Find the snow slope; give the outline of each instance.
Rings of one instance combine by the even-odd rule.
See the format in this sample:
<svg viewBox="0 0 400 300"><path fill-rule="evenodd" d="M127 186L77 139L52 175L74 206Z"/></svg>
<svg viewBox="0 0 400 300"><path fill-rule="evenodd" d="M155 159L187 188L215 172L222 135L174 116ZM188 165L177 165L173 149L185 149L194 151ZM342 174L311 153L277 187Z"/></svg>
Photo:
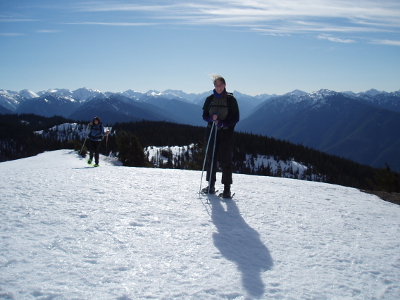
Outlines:
<svg viewBox="0 0 400 300"><path fill-rule="evenodd" d="M0 299L271 299L400 299L400 207L355 189L322 183L280 178L242 175L235 174L232 188L236 193L234 200L223 202L213 197L207 203L207 197L198 195L201 172L193 171L122 167L114 165L112 159L102 157L99 168L88 167L83 159L70 150L59 150L24 159L0 163Z"/></svg>

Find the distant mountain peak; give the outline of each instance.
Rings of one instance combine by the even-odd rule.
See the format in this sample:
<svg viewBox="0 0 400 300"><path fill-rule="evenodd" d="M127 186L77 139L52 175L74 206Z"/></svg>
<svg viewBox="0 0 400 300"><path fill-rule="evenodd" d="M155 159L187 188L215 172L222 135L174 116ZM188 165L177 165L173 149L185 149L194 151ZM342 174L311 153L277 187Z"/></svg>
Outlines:
<svg viewBox="0 0 400 300"><path fill-rule="evenodd" d="M73 91L69 89L62 89L58 88L54 89L49 89L45 91L41 91L37 93L39 96L46 95L56 95L73 99L79 102L84 102L92 99L96 97L106 97L106 94L99 90L91 89L89 89L85 87L81 88L79 88Z"/></svg>
<svg viewBox="0 0 400 300"><path fill-rule="evenodd" d="M310 93L313 94L327 96L334 94L337 94L338 92L327 89L321 89L317 91Z"/></svg>
<svg viewBox="0 0 400 300"><path fill-rule="evenodd" d="M99 90L88 89L84 87L85 88L80 88L72 92L72 97L77 100L80 101L87 101L92 99L96 97L96 98L100 97L105 98L107 97L106 94Z"/></svg>
<svg viewBox="0 0 400 300"><path fill-rule="evenodd" d="M291 92L285 94L285 95L292 96L302 96L307 94L306 92L296 89Z"/></svg>
<svg viewBox="0 0 400 300"><path fill-rule="evenodd" d="M150 90L146 92L145 95L148 96L161 96L162 93L156 90Z"/></svg>
<svg viewBox="0 0 400 300"><path fill-rule="evenodd" d="M37 94L27 89L23 89L25 90L21 90L18 94L22 97L27 98L25 99L30 99L40 97Z"/></svg>
<svg viewBox="0 0 400 300"><path fill-rule="evenodd" d="M382 92L375 89L371 89L367 91L366 90L365 94L373 97L381 93L382 93Z"/></svg>
<svg viewBox="0 0 400 300"><path fill-rule="evenodd" d="M313 92L307 95L315 101L323 100L330 96L332 96L340 94L340 93L327 89L320 89L320 90Z"/></svg>

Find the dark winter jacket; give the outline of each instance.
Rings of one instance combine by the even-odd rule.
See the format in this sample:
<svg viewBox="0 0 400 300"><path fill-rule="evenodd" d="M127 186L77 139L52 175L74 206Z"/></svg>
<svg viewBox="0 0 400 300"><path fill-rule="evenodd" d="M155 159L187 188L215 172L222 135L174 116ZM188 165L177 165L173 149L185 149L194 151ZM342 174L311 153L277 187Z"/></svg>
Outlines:
<svg viewBox="0 0 400 300"><path fill-rule="evenodd" d="M218 114L218 127L222 129L228 128L233 131L236 124L240 121L239 109L237 101L233 95L234 94L228 93L225 91L221 94L217 94L214 89L214 93L206 98L203 108L203 119L211 125L213 120L213 114Z"/></svg>

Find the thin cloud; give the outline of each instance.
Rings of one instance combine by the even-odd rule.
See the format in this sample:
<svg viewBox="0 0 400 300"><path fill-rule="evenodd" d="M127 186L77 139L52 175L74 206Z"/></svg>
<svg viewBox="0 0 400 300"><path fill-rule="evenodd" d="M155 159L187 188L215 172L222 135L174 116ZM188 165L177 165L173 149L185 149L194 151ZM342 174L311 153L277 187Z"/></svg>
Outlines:
<svg viewBox="0 0 400 300"><path fill-rule="evenodd" d="M76 22L74 23L68 23L66 24L83 25L94 25L111 26L148 26L157 25L157 23L139 23L121 22Z"/></svg>
<svg viewBox="0 0 400 300"><path fill-rule="evenodd" d="M397 45L396 40L400 32L400 2L396 0L366 0L362 1L356 0L214 0L171 0L167 4L163 1L159 0L148 1L140 0L130 3L122 0L112 1L85 2L68 7L79 13L93 12L95 16L104 18L104 14L111 18L108 22L97 22L93 20L66 24L113 26L152 26L163 25L186 26L216 26L225 27L237 30L253 32L261 35L290 36L297 34L311 34L318 33L317 38L333 42L346 44L355 43L354 35L357 34L359 41L364 41L376 39L375 43L391 45ZM376 33L383 34L389 34L377 41ZM116 12L120 12L116 21L112 19ZM133 17L141 22L130 22Z"/></svg>
<svg viewBox="0 0 400 300"><path fill-rule="evenodd" d="M60 32L60 30L37 30L36 33L56 33Z"/></svg>
<svg viewBox="0 0 400 300"><path fill-rule="evenodd" d="M143 12L151 12L174 11L183 5L148 5L148 2L144 5L138 4L127 4L115 2L110 3L106 2L94 2L90 3L85 3L74 8L78 11L85 12L89 11L90 12L117 12L115 11L124 12L132 12L136 11Z"/></svg>
<svg viewBox="0 0 400 300"><path fill-rule="evenodd" d="M274 0L268 1L246 0L242 1L232 0L216 0L212 1L194 1L190 2L182 1L176 1L171 4L164 5L162 1L151 1L155 5L143 4L130 4L114 2L99 2L87 3L76 9L81 11L104 12L140 12L144 14L142 17L154 18L168 20L178 20L186 24L240 26L246 26L250 24L262 26L266 23L273 21L287 22L292 21L304 21L315 20L332 25L329 27L341 27L344 22L348 28L363 26L373 31L378 27L388 26L400 28L400 4L395 1L365 1L305 0L294 1L290 0ZM287 27L288 34L296 29Z"/></svg>
<svg viewBox="0 0 400 300"><path fill-rule="evenodd" d="M398 40L373 40L369 43L378 44L387 45L400 46L400 41Z"/></svg>
<svg viewBox="0 0 400 300"><path fill-rule="evenodd" d="M289 21L290 22L270 22L262 27L251 27L250 29L251 31L261 35L276 35L281 36L297 34L315 33L319 33L319 38L323 38L329 40L337 42L347 43L356 42L356 41L351 39L345 38L338 39L331 36L331 33L345 35L349 33L366 34L371 33L370 29L362 27L340 26L333 24L326 24L322 22ZM389 32L385 29L376 29L372 32L378 33Z"/></svg>
<svg viewBox="0 0 400 300"><path fill-rule="evenodd" d="M330 36L332 35L325 34L323 34L318 36L318 39L324 39L328 40L332 42L345 43L354 43L357 41L350 39L343 39L335 37Z"/></svg>
<svg viewBox="0 0 400 300"><path fill-rule="evenodd" d="M25 35L21 33L0 33L0 36L6 36L10 37L19 36Z"/></svg>
<svg viewBox="0 0 400 300"><path fill-rule="evenodd" d="M40 20L33 19L29 19L13 18L0 18L0 22L36 22Z"/></svg>

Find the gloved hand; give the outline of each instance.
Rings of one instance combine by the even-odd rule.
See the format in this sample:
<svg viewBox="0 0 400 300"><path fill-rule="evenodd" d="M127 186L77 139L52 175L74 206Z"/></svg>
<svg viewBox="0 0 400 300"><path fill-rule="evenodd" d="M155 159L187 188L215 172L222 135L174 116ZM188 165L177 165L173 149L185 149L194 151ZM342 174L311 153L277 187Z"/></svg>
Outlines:
<svg viewBox="0 0 400 300"><path fill-rule="evenodd" d="M212 114L214 115L210 115L208 119L210 123L211 122L216 121L218 118L218 114Z"/></svg>
<svg viewBox="0 0 400 300"><path fill-rule="evenodd" d="M224 127L224 123L225 122L218 120L218 122L216 122L216 126L219 127L223 128Z"/></svg>

